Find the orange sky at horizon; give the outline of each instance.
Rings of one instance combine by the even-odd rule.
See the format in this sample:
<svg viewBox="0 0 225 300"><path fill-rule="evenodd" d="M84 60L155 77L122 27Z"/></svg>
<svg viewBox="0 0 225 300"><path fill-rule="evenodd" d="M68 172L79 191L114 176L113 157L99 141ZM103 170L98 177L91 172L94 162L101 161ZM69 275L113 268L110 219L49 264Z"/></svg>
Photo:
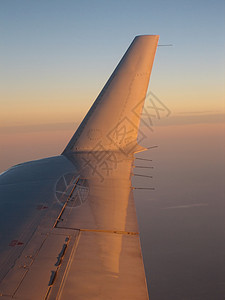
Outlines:
<svg viewBox="0 0 225 300"><path fill-rule="evenodd" d="M78 124L70 124L61 130L59 129L36 130L32 132L27 131L5 133L0 132L1 145L0 152L1 161L0 164L0 172L2 172L13 165L27 161L53 156L61 154L67 144L72 136ZM144 146L148 146L159 145L162 150L164 144L171 140L171 151L170 155L182 155L182 150L177 148L173 149L173 143L177 144L181 141L180 147L193 145L193 151L196 151L196 155L204 156L204 153L198 153L198 147L205 145L206 152L208 153L209 147L213 153L213 148L217 149L221 149L221 157L223 156L223 152L225 149L225 139L224 135L225 129L225 123L210 123L178 125L173 125L157 126L153 128L153 132L146 128L143 131L147 137L141 144Z"/></svg>
<svg viewBox="0 0 225 300"><path fill-rule="evenodd" d="M44 90L36 94L27 93L27 92L22 93L15 98L13 94L7 97L3 95L4 101L1 101L0 121L0 128L11 126L33 125L70 122L77 122L81 121L96 98L101 89L96 88L89 91L79 91L79 94L74 91L74 94L63 93L63 90L57 94L50 95L50 91L46 95ZM202 113L206 112L211 113L225 114L225 92L221 87L216 92L211 85L210 90L204 89L193 90L188 88L180 87L164 87L161 91L156 84L153 91L155 95L169 107L173 114L176 114L184 112L191 114L197 112Z"/></svg>

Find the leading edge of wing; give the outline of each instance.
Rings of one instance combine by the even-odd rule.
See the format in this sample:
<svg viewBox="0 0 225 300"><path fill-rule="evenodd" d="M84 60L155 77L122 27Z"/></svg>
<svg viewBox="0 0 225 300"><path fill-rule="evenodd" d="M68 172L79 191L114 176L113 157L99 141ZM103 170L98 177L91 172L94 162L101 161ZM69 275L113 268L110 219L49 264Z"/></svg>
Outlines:
<svg viewBox="0 0 225 300"><path fill-rule="evenodd" d="M119 150L126 153L135 152L136 143L140 119L145 99L159 37L158 35L142 35L135 38L102 90L82 122L62 154L67 154L82 151L114 151Z"/></svg>

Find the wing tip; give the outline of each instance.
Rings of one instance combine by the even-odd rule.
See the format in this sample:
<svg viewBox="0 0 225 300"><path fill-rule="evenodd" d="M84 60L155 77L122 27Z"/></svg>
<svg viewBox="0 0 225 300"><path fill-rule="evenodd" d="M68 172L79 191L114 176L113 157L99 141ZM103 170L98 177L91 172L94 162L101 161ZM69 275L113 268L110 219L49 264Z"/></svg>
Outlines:
<svg viewBox="0 0 225 300"><path fill-rule="evenodd" d="M135 39L139 38L137 39L142 38L146 39L149 38L155 38L159 39L160 35L152 34L142 34L135 36Z"/></svg>

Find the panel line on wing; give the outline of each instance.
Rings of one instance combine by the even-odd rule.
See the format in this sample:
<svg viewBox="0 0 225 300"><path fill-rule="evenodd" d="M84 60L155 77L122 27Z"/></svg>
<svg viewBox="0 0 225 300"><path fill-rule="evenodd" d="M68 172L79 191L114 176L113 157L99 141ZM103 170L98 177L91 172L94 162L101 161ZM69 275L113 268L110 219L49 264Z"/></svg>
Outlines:
<svg viewBox="0 0 225 300"><path fill-rule="evenodd" d="M85 232L89 232L106 233L118 234L125 235L139 235L139 232L127 231L115 230L111 230L95 229L81 229L70 227L57 227L57 229L73 230L83 232L81 231Z"/></svg>
<svg viewBox="0 0 225 300"><path fill-rule="evenodd" d="M68 260L66 262L65 269L62 270L62 279L61 277L55 285L55 279L53 283L53 284L47 292L46 295L45 300L50 299L48 300L55 299L60 299L61 296L70 270L72 262L73 262L77 247L79 243L80 237L80 233L78 229L78 233L75 236L71 237L70 243L69 247L72 246L72 248L69 254ZM73 247L72 245L73 243ZM52 290L53 288L53 292Z"/></svg>
<svg viewBox="0 0 225 300"><path fill-rule="evenodd" d="M55 265L56 266L57 266L56 270L50 272L52 272L52 273L50 277L48 288L46 294L45 299L47 299L49 294L50 294L52 287L53 286L56 279L57 275L59 271L64 257L66 253L66 251L71 240L71 237L69 236L68 235L65 239L65 241L59 254L58 253L57 261Z"/></svg>
<svg viewBox="0 0 225 300"><path fill-rule="evenodd" d="M53 226L53 228L57 227L57 223L58 224L65 209L71 197L72 196L75 189L80 178L80 176L78 176L75 180L73 189L72 190L64 204L61 211L60 211L59 215L56 220Z"/></svg>
<svg viewBox="0 0 225 300"><path fill-rule="evenodd" d="M123 231L113 230L109 230L93 229L80 229L80 231L96 232L103 233L111 233L115 234L130 235L139 235L139 232Z"/></svg>

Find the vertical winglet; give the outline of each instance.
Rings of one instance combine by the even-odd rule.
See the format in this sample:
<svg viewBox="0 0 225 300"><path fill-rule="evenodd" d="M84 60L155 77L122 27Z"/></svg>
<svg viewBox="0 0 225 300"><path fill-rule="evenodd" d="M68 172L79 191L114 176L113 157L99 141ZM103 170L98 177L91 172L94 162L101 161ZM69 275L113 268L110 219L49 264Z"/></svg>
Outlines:
<svg viewBox="0 0 225 300"><path fill-rule="evenodd" d="M99 95L62 154L68 154L72 152L83 151L111 151L122 150L130 147L130 149L134 148L137 143L137 137L140 118L145 99L159 37L158 35L144 35L135 37L135 38Z"/></svg>

